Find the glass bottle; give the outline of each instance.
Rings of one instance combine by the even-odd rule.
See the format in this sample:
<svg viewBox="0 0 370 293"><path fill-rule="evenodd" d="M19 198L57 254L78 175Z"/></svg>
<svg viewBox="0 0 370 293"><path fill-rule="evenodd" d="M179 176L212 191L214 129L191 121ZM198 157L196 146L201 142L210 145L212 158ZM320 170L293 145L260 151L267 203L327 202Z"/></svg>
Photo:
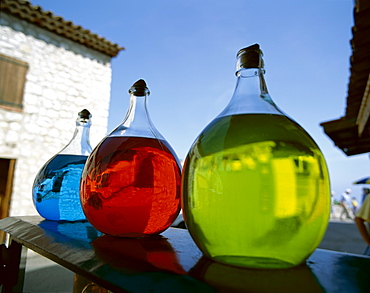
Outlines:
<svg viewBox="0 0 370 293"><path fill-rule="evenodd" d="M231 100L224 110L201 132L190 149L183 167L182 204L185 221L192 237L205 256L222 263L238 266L261 268L283 268L295 266L303 262L319 244L326 230L330 212L330 188L328 172L325 160L318 146L303 128L277 108L268 93L264 77L264 69L262 55L259 45L255 44L239 51L237 55L237 84Z"/></svg>
<svg viewBox="0 0 370 293"><path fill-rule="evenodd" d="M106 234L127 237L141 237L160 233L169 227L176 218L180 209L181 170L178 158L168 143L153 125L147 110L147 99L149 91L144 80L139 80L129 89L130 97L130 107L122 123L98 144L87 161L82 175L81 186L81 201L84 212L89 222L98 230Z"/></svg>
<svg viewBox="0 0 370 293"><path fill-rule="evenodd" d="M49 160L45 164L37 174L33 184L33 202L39 214L46 219L51 220L56 220L77 221L86 219L81 207L79 190L81 174L85 163L92 150L89 140L89 135L91 123L91 115L89 111L85 109L78 113L78 117L76 121L76 127L71 141L58 153Z"/></svg>

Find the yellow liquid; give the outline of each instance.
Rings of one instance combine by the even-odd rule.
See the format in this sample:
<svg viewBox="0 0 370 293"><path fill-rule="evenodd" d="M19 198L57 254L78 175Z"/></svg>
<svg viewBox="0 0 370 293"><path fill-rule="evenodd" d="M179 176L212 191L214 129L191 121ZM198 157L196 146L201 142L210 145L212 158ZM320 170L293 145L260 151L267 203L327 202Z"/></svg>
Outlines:
<svg viewBox="0 0 370 293"><path fill-rule="evenodd" d="M314 250L319 244L326 230L330 213L330 186L327 168L323 155L311 137L297 124L285 116L265 114L243 114L224 117L216 119L202 132L193 145L184 164L182 194L184 215L187 226L195 242L205 255L219 262L239 266L263 268L278 268L291 267L302 263Z"/></svg>

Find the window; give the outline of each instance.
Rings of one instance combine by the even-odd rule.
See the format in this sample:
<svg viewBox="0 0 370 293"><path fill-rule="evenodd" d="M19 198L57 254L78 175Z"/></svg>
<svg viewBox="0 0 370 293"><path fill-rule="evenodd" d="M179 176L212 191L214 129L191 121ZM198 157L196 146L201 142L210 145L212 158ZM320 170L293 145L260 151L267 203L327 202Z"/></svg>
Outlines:
<svg viewBox="0 0 370 293"><path fill-rule="evenodd" d="M28 68L28 63L0 54L0 107L11 109L15 109L22 110L23 106L23 94L26 77L26 75Z"/></svg>

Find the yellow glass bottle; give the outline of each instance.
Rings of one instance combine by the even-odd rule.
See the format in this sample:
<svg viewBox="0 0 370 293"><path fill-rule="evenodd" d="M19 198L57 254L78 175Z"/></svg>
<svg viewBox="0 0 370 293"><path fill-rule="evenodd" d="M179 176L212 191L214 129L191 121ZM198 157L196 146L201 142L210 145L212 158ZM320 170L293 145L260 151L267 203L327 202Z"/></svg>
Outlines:
<svg viewBox="0 0 370 293"><path fill-rule="evenodd" d="M201 133L192 145L184 164L182 183L182 202L185 221L192 237L205 256L219 262L243 267L266 268L286 268L300 264L316 249L325 233L330 213L330 187L328 171L324 157L318 146L303 128L277 108L268 93L265 81L262 54L258 44L243 49L238 52L237 73L237 85L232 99L226 107Z"/></svg>

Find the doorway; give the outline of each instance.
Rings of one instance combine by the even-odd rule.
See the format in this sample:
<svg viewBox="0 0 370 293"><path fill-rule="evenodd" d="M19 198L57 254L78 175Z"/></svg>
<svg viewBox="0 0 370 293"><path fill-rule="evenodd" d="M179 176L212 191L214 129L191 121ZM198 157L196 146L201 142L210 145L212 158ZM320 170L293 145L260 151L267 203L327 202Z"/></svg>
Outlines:
<svg viewBox="0 0 370 293"><path fill-rule="evenodd" d="M14 172L16 160L14 159L10 159L0 158L0 219L8 217L9 213L11 198L13 183ZM5 233L2 231L0 231L0 244L4 242L5 238Z"/></svg>

